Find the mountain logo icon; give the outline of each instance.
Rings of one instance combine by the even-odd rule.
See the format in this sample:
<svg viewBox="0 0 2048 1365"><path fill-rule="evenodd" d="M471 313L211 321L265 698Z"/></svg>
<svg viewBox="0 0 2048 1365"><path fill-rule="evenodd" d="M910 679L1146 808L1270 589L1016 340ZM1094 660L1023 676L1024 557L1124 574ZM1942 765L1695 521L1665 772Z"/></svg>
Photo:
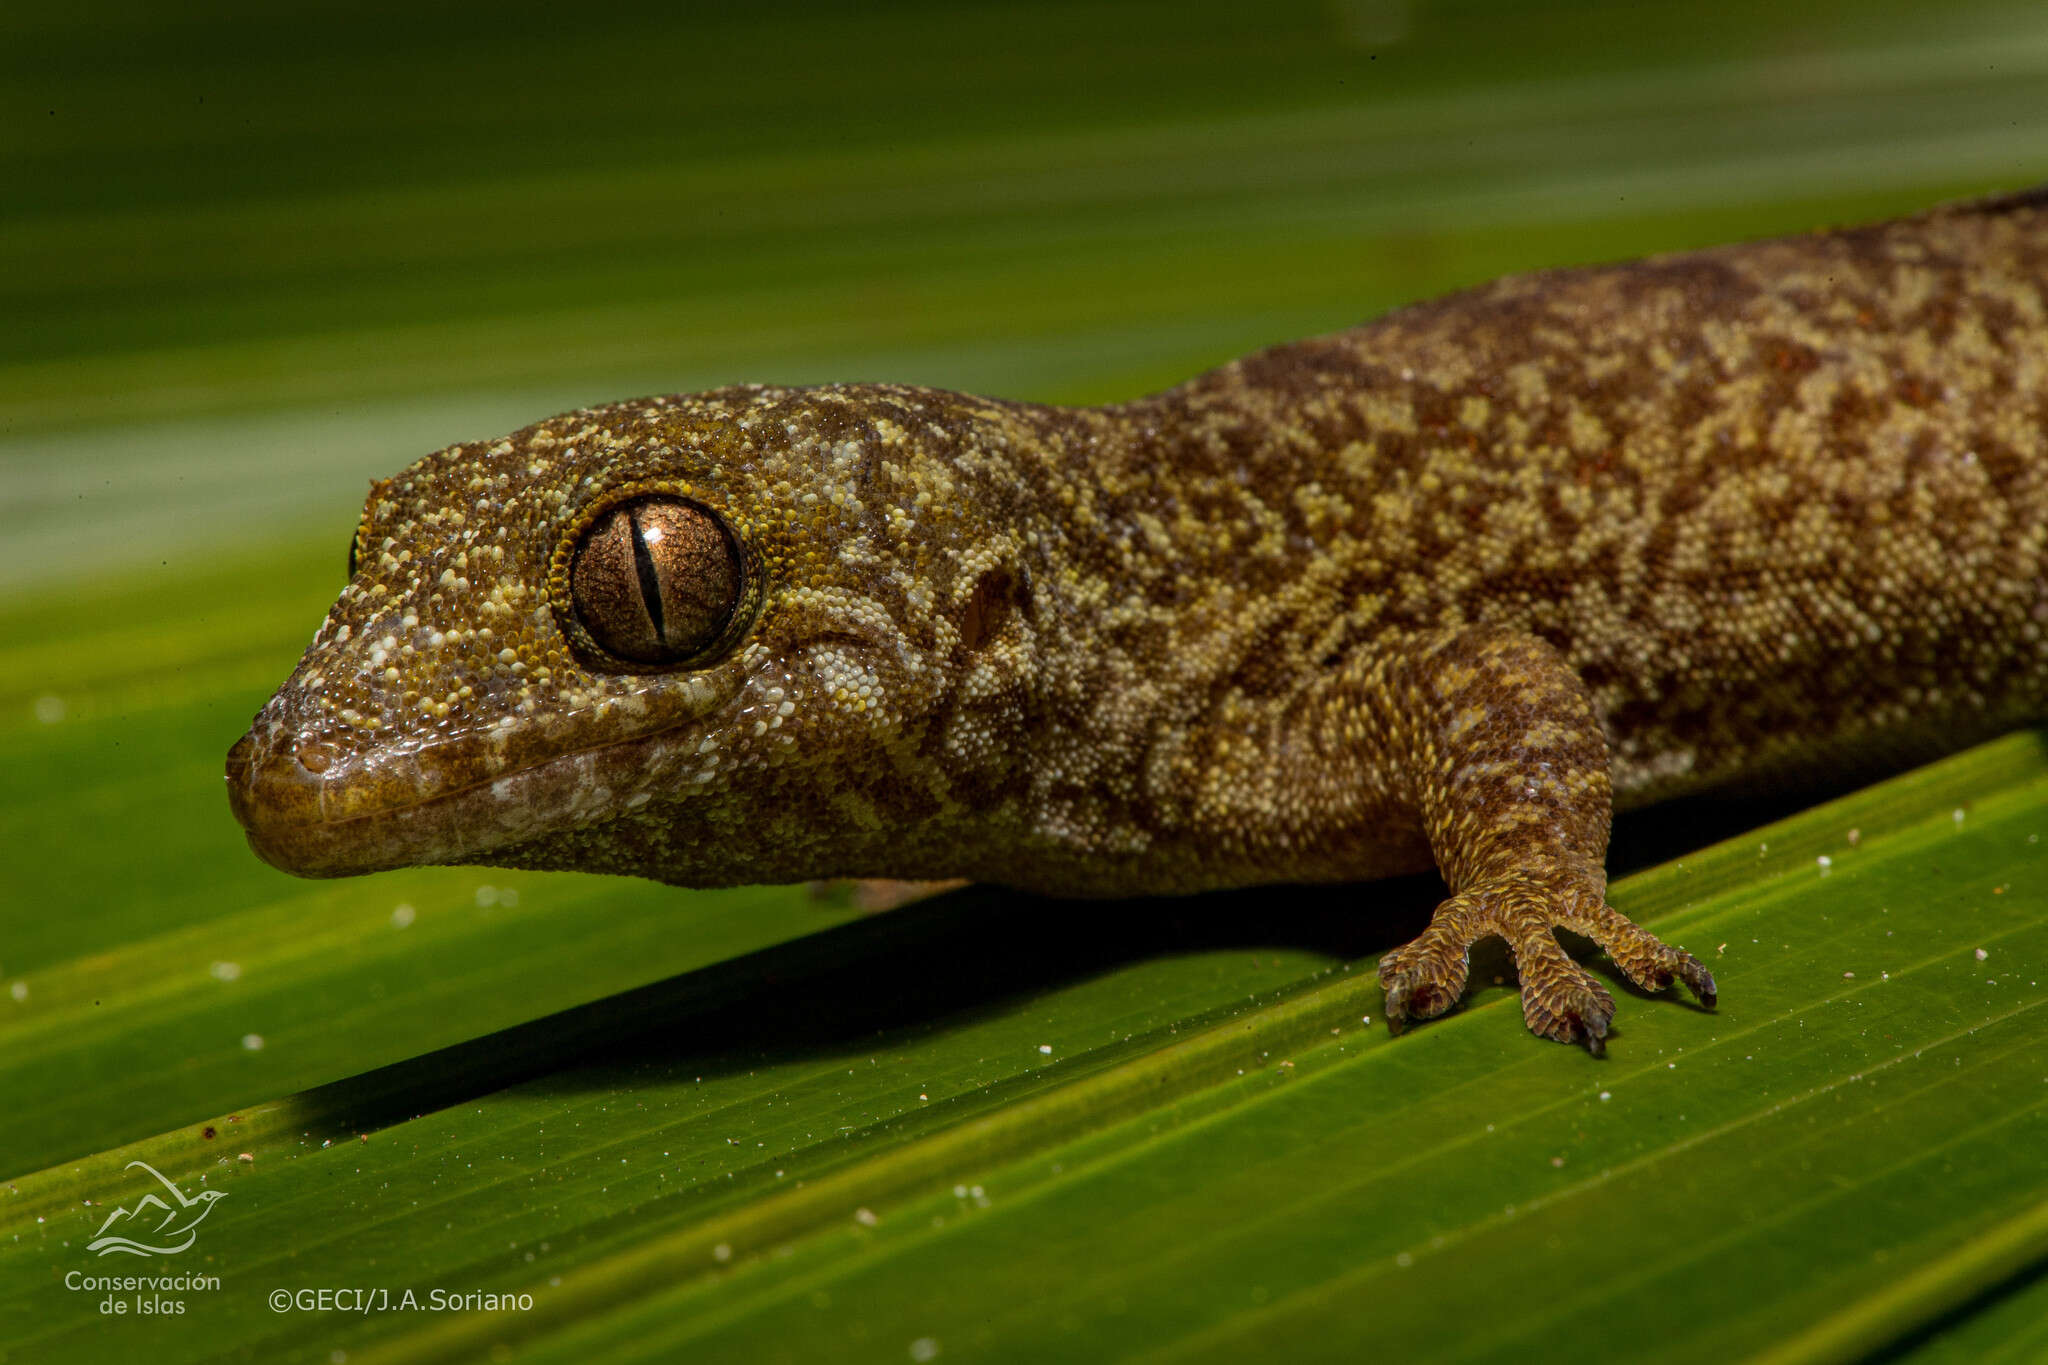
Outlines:
<svg viewBox="0 0 2048 1365"><path fill-rule="evenodd" d="M188 1197L179 1186L142 1160L128 1162L129 1169L139 1167L158 1182L163 1192L152 1190L130 1206L117 1206L104 1221L87 1248L102 1257L117 1252L145 1257L177 1254L190 1248L196 1239L196 1229L220 1199L227 1197L227 1191L205 1190Z"/></svg>

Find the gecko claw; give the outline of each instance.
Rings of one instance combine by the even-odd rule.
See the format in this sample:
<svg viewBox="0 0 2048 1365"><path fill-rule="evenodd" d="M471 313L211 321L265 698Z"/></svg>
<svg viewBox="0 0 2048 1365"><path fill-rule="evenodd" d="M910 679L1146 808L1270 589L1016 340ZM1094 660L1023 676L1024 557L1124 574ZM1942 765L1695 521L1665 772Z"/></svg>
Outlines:
<svg viewBox="0 0 2048 1365"><path fill-rule="evenodd" d="M1399 1036L1408 1031L1409 1025L1432 1016L1427 1012L1417 1008L1414 1002L1414 983L1404 977L1384 986L1385 996L1383 1010L1390 1035Z"/></svg>
<svg viewBox="0 0 2048 1365"><path fill-rule="evenodd" d="M1582 992L1574 1007L1574 1011L1579 1027L1581 1042L1588 1054L1596 1058L1604 1058L1606 1054L1606 1040L1611 1024L1614 1007L1612 999L1603 990L1596 995L1590 992Z"/></svg>
<svg viewBox="0 0 2048 1365"><path fill-rule="evenodd" d="M1711 972L1701 963L1689 954L1682 954L1682 961L1675 971L1703 1008L1714 1009L1717 1003L1717 987Z"/></svg>

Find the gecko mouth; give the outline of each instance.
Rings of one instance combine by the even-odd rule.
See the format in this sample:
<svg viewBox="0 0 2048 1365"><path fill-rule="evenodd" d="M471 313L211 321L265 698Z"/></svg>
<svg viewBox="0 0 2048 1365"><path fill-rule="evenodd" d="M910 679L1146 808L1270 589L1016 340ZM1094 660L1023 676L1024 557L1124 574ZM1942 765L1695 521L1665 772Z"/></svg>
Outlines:
<svg viewBox="0 0 2048 1365"><path fill-rule="evenodd" d="M478 861L534 835L562 816L563 795L579 786L575 769L593 766L604 750L565 755L535 766L447 788L417 799L398 798L347 814L331 816L322 807L363 804L364 795L405 785L402 761L340 773L310 770L292 746L268 749L246 734L229 753L226 772L230 804L254 852L268 864L297 876L320 878L346 876L424 864Z"/></svg>
<svg viewBox="0 0 2048 1365"><path fill-rule="evenodd" d="M426 864L503 863L512 849L547 835L588 826L646 803L652 791L677 789L687 777L675 773L696 752L702 726L695 717L594 747L518 762L484 739L458 739L409 751L339 758L317 741L284 733L268 737L253 729L229 750L225 773L231 807L254 852L273 867L306 878L340 877Z"/></svg>

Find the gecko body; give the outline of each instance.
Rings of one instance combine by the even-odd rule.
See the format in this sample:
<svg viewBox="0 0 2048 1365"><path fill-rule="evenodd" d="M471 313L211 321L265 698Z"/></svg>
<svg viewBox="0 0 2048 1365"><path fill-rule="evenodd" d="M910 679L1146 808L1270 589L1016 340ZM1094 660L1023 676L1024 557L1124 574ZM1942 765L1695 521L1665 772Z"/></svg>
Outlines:
<svg viewBox="0 0 2048 1365"><path fill-rule="evenodd" d="M692 886L834 877L969 878L1058 893L1113 896L1441 870L1452 893L1425 933L1381 962L1392 1021L1439 1014L1461 994L1471 942L1498 933L1514 951L1532 1029L1599 1049L1614 1007L1608 991L1558 946L1556 927L1588 934L1640 985L1714 995L1711 975L1606 906L1603 856L1613 807L1933 753L2033 720L2048 710L2048 453L2048 196L1959 205L1890 224L1502 281L1241 359L1159 395L1095 409L1030 405L899 385L745 386L595 407L433 454L372 490L355 542L352 576L297 669L229 756L230 797L261 857L316 877L438 861L625 872Z"/></svg>

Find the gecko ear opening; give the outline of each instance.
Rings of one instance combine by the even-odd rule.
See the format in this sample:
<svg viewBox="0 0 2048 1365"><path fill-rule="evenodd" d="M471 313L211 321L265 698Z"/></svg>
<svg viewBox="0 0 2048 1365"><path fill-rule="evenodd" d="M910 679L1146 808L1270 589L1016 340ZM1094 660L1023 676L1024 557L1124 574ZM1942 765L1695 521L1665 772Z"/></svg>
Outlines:
<svg viewBox="0 0 2048 1365"><path fill-rule="evenodd" d="M628 663L671 667L693 661L719 641L740 602L743 575L739 555L723 522L707 508L680 498L652 495L617 504L598 517L584 532L569 563L568 577L573 609L581 626L600 649Z"/></svg>
<svg viewBox="0 0 2048 1365"><path fill-rule="evenodd" d="M971 652L978 651L1003 632L1013 612L1027 609L1030 601L1029 574L1020 570L1014 575L1007 567L999 566L985 572L977 581L961 612L959 627L963 647Z"/></svg>

